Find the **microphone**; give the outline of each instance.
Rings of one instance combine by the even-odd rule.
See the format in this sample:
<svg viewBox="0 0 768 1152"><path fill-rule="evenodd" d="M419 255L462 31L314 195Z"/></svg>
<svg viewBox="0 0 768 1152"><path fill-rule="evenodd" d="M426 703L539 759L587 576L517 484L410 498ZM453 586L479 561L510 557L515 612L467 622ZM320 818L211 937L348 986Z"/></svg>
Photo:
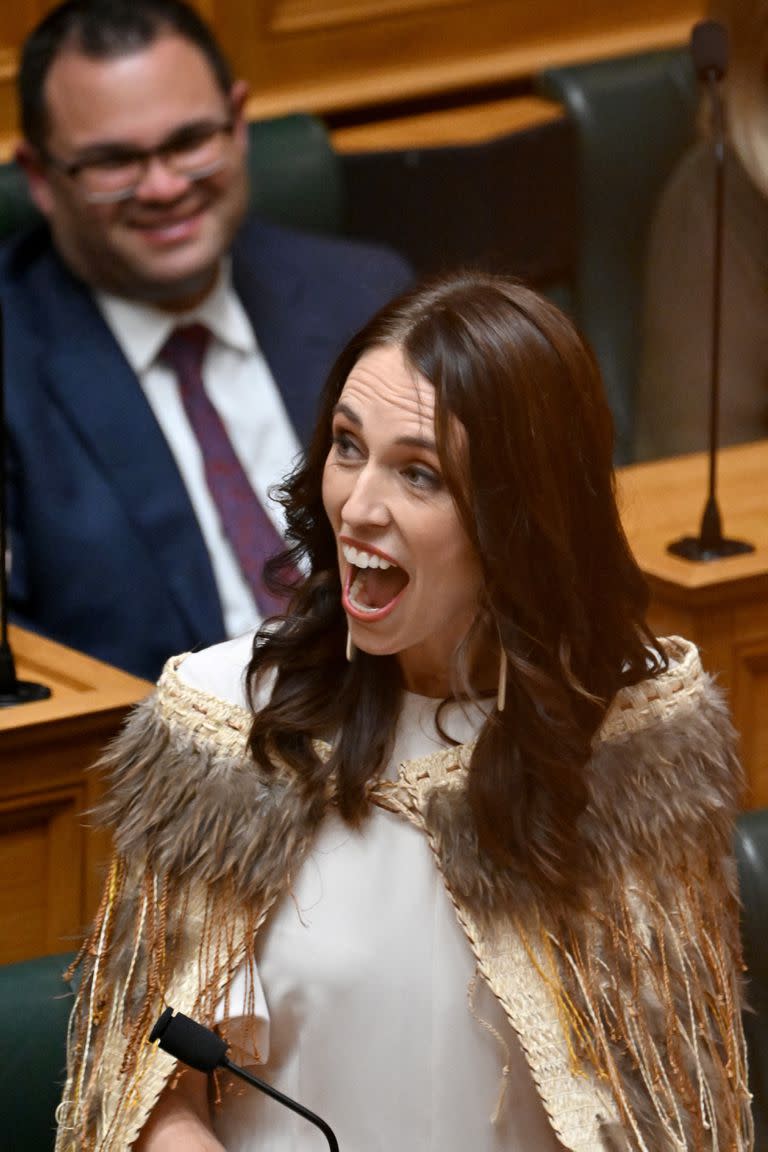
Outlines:
<svg viewBox="0 0 768 1152"><path fill-rule="evenodd" d="M685 536L669 544L667 551L689 561L704 562L754 551L754 546L748 542L724 538L716 492L717 484L717 456L719 435L720 379L720 357L725 149L724 109L718 85L727 72L728 54L728 35L726 27L717 21L707 20L698 23L693 27L690 46L693 63L699 80L707 86L712 108L712 134L715 169L713 290L710 372L708 492L697 537Z"/></svg>
<svg viewBox="0 0 768 1152"><path fill-rule="evenodd" d="M727 28L719 22L712 20L697 22L692 31L690 49L695 70L699 79L705 82L709 79L709 73L714 72L716 80L721 80L726 75L729 49Z"/></svg>
<svg viewBox="0 0 768 1152"><path fill-rule="evenodd" d="M15 661L8 638L7 586L8 562L6 519L6 461L7 457L4 396L4 335L2 306L0 301L0 708L45 699L52 694L47 686L34 682L19 680L16 673Z"/></svg>
<svg viewBox="0 0 768 1152"><path fill-rule="evenodd" d="M224 1068L300 1115L318 1127L326 1137L331 1152L339 1152L338 1142L330 1126L319 1116L264 1081L254 1076L228 1059L226 1042L214 1032L192 1019L168 1007L157 1020L149 1036L149 1043L157 1043L162 1050L188 1066L207 1074L218 1068Z"/></svg>

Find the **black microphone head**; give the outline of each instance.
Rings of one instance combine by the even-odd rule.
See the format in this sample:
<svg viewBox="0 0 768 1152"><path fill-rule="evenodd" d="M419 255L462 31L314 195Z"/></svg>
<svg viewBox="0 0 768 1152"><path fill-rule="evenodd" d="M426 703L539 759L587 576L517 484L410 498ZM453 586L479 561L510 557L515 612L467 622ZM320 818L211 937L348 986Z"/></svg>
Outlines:
<svg viewBox="0 0 768 1152"><path fill-rule="evenodd" d="M226 1042L214 1032L181 1013L175 1013L169 1006L163 1013L154 1025L149 1037L150 1044L158 1041L161 1049L190 1067L203 1072L211 1072L222 1064L226 1056L227 1046Z"/></svg>
<svg viewBox="0 0 768 1152"><path fill-rule="evenodd" d="M700 79L707 79L710 73L714 73L717 80L722 79L727 70L729 45L727 28L721 23L712 19L696 23L692 31L690 48L694 66Z"/></svg>

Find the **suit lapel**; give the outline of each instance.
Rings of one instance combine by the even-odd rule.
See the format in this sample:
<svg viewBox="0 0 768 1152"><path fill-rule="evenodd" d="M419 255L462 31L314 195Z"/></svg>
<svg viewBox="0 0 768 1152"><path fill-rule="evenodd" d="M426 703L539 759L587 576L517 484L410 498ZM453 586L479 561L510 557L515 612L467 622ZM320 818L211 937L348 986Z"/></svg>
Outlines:
<svg viewBox="0 0 768 1152"><path fill-rule="evenodd" d="M84 448L111 487L147 553L155 561L158 584L167 586L195 641L223 636L224 632L221 610L209 558L190 502L171 453L138 382L88 294L80 290L71 310L58 306L59 338L53 341L44 369L48 391L65 415ZM64 302L71 293L59 297Z"/></svg>
<svg viewBox="0 0 768 1152"><path fill-rule="evenodd" d="M286 410L301 443L306 447L313 433L319 392L328 369L339 350L328 330L327 319L317 306L310 307L306 272L281 252L279 260L271 242L266 252L259 239L261 225L251 222L244 227L233 249L233 283L252 325L259 345L282 397Z"/></svg>

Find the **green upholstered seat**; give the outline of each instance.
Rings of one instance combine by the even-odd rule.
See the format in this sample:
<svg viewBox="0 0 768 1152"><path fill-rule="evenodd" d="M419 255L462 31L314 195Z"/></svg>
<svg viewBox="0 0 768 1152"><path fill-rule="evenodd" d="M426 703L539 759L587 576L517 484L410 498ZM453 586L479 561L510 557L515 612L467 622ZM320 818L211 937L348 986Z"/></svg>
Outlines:
<svg viewBox="0 0 768 1152"><path fill-rule="evenodd" d="M25 179L21 171L15 163L0 164L0 240L34 222L39 216L27 192Z"/></svg>
<svg viewBox="0 0 768 1152"><path fill-rule="evenodd" d="M313 115L295 114L249 124L249 151L248 166L251 183L251 207L273 222L325 233L334 233L340 230L343 212L341 171L338 158L333 151L323 123ZM37 212L28 195L23 175L14 163L0 164L0 240L36 219Z"/></svg>
<svg viewBox="0 0 768 1152"><path fill-rule="evenodd" d="M338 233L342 228L343 212L342 178L339 159L333 150L325 127L321 120L308 114L295 114L249 124L249 171L251 182L251 207L273 222L324 233Z"/></svg>
<svg viewBox="0 0 768 1152"><path fill-rule="evenodd" d="M697 101L695 77L687 48L596 61L588 64L544 70L535 80L539 94L561 102L576 131L578 152L579 231L574 288L574 318L592 344L601 366L616 425L618 463L632 459L634 435L634 393L639 356L643 293L643 275L648 230L659 195L678 158L693 139Z"/></svg>
<svg viewBox="0 0 768 1152"><path fill-rule="evenodd" d="M72 993L62 979L62 974L74 957L70 954L38 958L0 967L0 1070L3 1076L0 1091L0 1147L11 1152L48 1152L53 1149L55 1136L55 1110L60 1099L64 1079L67 1023L72 1003Z"/></svg>

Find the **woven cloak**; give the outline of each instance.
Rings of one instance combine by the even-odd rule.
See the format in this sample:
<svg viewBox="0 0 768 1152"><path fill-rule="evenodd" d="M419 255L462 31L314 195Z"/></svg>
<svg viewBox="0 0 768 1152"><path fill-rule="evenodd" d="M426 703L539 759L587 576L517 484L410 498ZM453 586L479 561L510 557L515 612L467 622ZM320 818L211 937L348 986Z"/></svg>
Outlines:
<svg viewBox="0 0 768 1152"><path fill-rule="evenodd" d="M601 879L582 917L548 911L519 877L493 869L478 848L464 798L470 746L447 749L401 766L398 780L373 785L372 801L410 821L426 835L479 969L514 1027L552 1126L565 1148L581 1152L750 1152L752 1137L740 1003L741 964L731 834L741 783L727 711L692 646L675 638L665 641L670 664L666 673L617 695L597 736L588 770L590 801L579 830L599 859ZM102 764L112 781L103 814L114 830L116 848L98 917L80 955L82 977L70 1027L67 1083L59 1114L57 1152L122 1152L132 1144L174 1069L172 1060L145 1040L166 1003L209 1024L240 963L253 972L256 935L276 900L289 890L334 794L331 780L324 796L310 795L290 770L264 772L247 756L248 712L185 685L177 673L179 658L168 663L154 696L137 708Z"/></svg>

